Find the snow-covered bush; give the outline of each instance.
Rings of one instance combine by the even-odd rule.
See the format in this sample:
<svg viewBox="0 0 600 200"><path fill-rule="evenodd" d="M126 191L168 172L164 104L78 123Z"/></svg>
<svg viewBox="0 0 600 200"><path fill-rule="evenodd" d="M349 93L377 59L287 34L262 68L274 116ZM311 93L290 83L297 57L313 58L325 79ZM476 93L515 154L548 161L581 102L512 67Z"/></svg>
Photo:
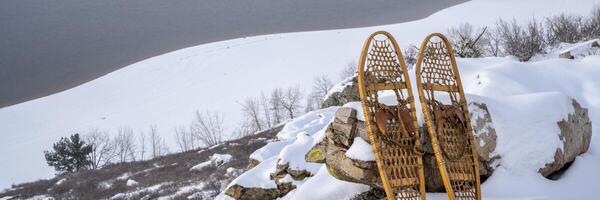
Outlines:
<svg viewBox="0 0 600 200"><path fill-rule="evenodd" d="M485 50L485 33L487 28L483 28L482 30L475 31L473 26L468 23L464 23L459 26L450 28L447 32L449 39L452 44L455 55L459 57L480 57L484 54Z"/></svg>

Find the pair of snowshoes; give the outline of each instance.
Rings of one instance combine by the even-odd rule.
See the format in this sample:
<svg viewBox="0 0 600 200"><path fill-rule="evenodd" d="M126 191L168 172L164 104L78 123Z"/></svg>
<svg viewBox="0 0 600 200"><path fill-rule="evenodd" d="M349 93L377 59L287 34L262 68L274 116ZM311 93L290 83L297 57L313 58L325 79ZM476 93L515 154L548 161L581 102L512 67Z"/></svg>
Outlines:
<svg viewBox="0 0 600 200"><path fill-rule="evenodd" d="M381 31L372 34L365 43L360 57L358 74L359 90L364 114L381 179L388 199L425 199L425 184L421 145L414 98L411 83L401 50L392 35L387 32ZM420 48L416 66L416 82L422 110L437 163L449 199L481 199L478 163L475 142L469 119L468 109L452 49L446 37L438 33L433 33L425 38Z"/></svg>

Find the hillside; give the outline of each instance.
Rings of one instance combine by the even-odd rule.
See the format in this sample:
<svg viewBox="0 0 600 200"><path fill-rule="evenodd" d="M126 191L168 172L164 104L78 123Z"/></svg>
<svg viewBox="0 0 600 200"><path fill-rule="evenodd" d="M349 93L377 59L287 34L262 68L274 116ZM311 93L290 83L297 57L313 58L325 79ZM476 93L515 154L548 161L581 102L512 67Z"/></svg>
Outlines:
<svg viewBox="0 0 600 200"><path fill-rule="evenodd" d="M570 14L588 13L593 6L599 2L595 0L570 1L566 0L497 1L485 0L473 0L440 11L426 18L405 23L363 28L266 35L217 42L179 50L139 62L72 89L39 99L0 109L0 155L0 189L15 183L53 177L53 171L45 165L42 153L61 137L70 134L96 128L115 134L119 126L128 126L137 132L151 125L157 125L159 133L165 138L173 138L173 128L191 121L194 110L210 110L222 112L226 118L226 132L231 132L242 119L239 102L249 96L254 96L274 88L298 85L303 89L311 86L310 80L319 75L336 76L348 63L357 59L362 42L368 35L376 30L386 30L394 34L402 47L419 43L430 32L445 32L448 28L467 22L477 26L487 26L495 23L499 18L514 19L518 22L524 22L533 17L540 18L561 13ZM574 98L589 109L591 120L598 119L594 111L598 105L595 98L598 84L592 78L580 80L578 76L591 77L598 73L591 67L576 67L598 65L594 57L579 61L541 61L530 63L519 63L507 58L491 58L467 60L459 60L459 65L464 68L465 86L468 92L484 99L497 96L508 97L504 99L491 98L491 104L505 104L517 95L560 91L561 94L548 95L554 97ZM551 69L541 70L545 65L552 65ZM528 80L546 81L539 84ZM547 76L541 76L545 72L553 72ZM540 100L549 96L540 94ZM495 82L500 82L507 85L499 85ZM497 113L504 114L500 108ZM574 70L563 67L571 66ZM170 145L176 146L171 140Z"/></svg>
<svg viewBox="0 0 600 200"><path fill-rule="evenodd" d="M186 152L171 154L150 160L138 162L130 162L111 165L98 170L78 172L80 173L58 175L51 179L15 185L11 188L0 193L0 199L53 199L117 199L210 199L215 196L235 177L246 170L249 165L248 156L257 149L265 145L268 141L272 141L283 126L279 126L272 129L242 138L230 141L214 147L198 149Z"/></svg>

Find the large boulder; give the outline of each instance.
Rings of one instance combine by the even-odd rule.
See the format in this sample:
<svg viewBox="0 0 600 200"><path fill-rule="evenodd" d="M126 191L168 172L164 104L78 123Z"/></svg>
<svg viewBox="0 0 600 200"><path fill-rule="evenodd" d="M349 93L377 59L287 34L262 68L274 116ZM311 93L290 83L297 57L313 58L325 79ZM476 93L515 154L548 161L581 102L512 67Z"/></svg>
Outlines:
<svg viewBox="0 0 600 200"><path fill-rule="evenodd" d="M573 100L572 104L575 112L568 114L568 118L557 122L557 124L560 130L559 136L563 144L563 149L557 148L554 157L554 161L546 164L545 166L539 169L539 172L546 177L550 176L554 173L559 171L570 163L574 161L577 156L587 151L590 145L592 134L592 124L588 115L588 109L582 107L577 101Z"/></svg>

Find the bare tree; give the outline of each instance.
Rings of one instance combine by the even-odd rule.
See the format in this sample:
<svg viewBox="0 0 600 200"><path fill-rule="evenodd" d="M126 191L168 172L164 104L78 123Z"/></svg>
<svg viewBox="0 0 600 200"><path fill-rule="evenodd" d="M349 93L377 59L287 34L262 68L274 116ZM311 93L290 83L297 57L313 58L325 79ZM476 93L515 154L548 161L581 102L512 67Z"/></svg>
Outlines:
<svg viewBox="0 0 600 200"><path fill-rule="evenodd" d="M121 163L129 161L135 161L136 159L135 153L136 151L136 146L135 146L133 130L127 127L123 126L118 128L118 133L114 139L113 137L113 145L115 145L115 152L117 157Z"/></svg>
<svg viewBox="0 0 600 200"><path fill-rule="evenodd" d="M269 109L272 114L273 118L273 124L275 125L280 123L284 121L285 119L284 113L285 111L282 104L283 100L284 93L282 89L281 88L277 88L272 91L270 99L269 98L270 109Z"/></svg>
<svg viewBox="0 0 600 200"><path fill-rule="evenodd" d="M106 132L102 132L97 129L91 129L87 134L83 135L83 140L92 145L92 153L89 155L92 162L91 169L97 169L101 168L107 164L109 164L114 157L114 148L113 143L111 143L109 134Z"/></svg>
<svg viewBox="0 0 600 200"><path fill-rule="evenodd" d="M321 75L313 80L313 91L317 96L322 98L326 96L331 88L333 87L333 83L331 79L325 75Z"/></svg>
<svg viewBox="0 0 600 200"><path fill-rule="evenodd" d="M156 125L151 125L150 128L148 135L149 137L150 151L153 159L154 158L155 158L166 154L168 151L167 147L165 143L165 140L158 134Z"/></svg>
<svg viewBox="0 0 600 200"><path fill-rule="evenodd" d="M140 131L138 139L139 139L139 144L140 146L139 150L140 156L140 160L144 160L145 159L146 149L146 136L144 132L142 131Z"/></svg>
<svg viewBox="0 0 600 200"><path fill-rule="evenodd" d="M340 79L343 80L349 77L352 77L356 75L358 70L358 66L356 62L357 61L352 61L348 63L347 64L343 69L340 74Z"/></svg>
<svg viewBox="0 0 600 200"><path fill-rule="evenodd" d="M180 126L175 128L175 138L181 152L183 152L195 149L197 147L196 144L196 138L191 128L190 128L189 132L188 129L184 126Z"/></svg>
<svg viewBox="0 0 600 200"><path fill-rule="evenodd" d="M267 127L265 128L269 128L273 127L273 120L272 113L270 110L270 106L268 97L266 96L264 92L261 92L260 99L260 105L263 111L263 118L265 123Z"/></svg>
<svg viewBox="0 0 600 200"><path fill-rule="evenodd" d="M219 144L223 142L223 117L220 113L207 111L203 113L196 111L196 117L195 121L191 124L191 131L204 145L209 146L213 146Z"/></svg>
<svg viewBox="0 0 600 200"><path fill-rule="evenodd" d="M301 107L300 104L301 99L302 101L303 94L302 90L298 87L289 87L291 88L287 88L282 99L281 104L282 106L286 111L290 119L294 118Z"/></svg>
<svg viewBox="0 0 600 200"><path fill-rule="evenodd" d="M255 131L263 130L261 115L260 112L261 106L259 100L254 98L250 97L246 98L244 102L240 104L242 107L242 112L248 117L251 122L252 126L251 127L255 133Z"/></svg>
<svg viewBox="0 0 600 200"><path fill-rule="evenodd" d="M323 99L323 97L322 97L315 92L313 90L306 99L306 105L304 111L305 112L309 112L318 109L321 105L321 103Z"/></svg>

